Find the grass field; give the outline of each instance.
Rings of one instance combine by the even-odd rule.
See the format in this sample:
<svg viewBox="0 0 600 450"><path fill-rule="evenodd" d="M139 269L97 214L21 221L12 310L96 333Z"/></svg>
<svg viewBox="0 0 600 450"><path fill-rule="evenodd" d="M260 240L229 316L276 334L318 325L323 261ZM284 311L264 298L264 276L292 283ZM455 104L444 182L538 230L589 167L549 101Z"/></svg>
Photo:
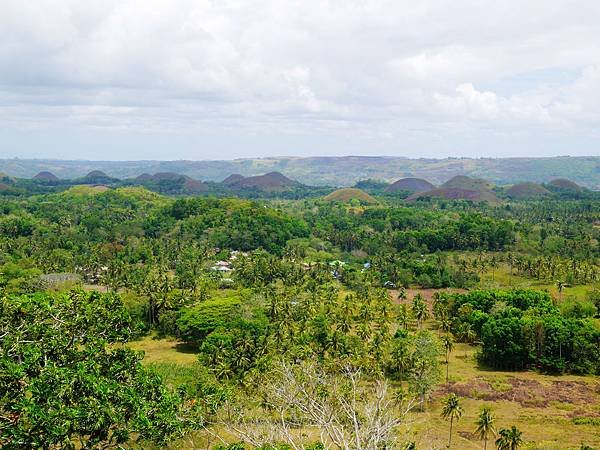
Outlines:
<svg viewBox="0 0 600 450"><path fill-rule="evenodd" d="M450 357L448 385L441 383L435 391L425 412L414 411L408 419L411 424L405 438L416 442L419 449L446 449L449 424L440 417L441 401L448 392L454 392L460 397L464 412L461 419L454 426L452 449L482 449L484 444L473 435L477 415L483 405L492 406L496 419L497 429L515 425L522 431L525 442L524 449L552 450L579 449L584 444L600 450L600 381L597 377L563 376L554 376L531 372L507 372L493 371L477 363L477 346L457 343ZM145 362L154 368L173 386L194 380L200 369L196 354L193 349L175 341L150 336L130 344L133 349L145 351ZM495 271L484 273L479 288L504 288L511 287L545 289L556 299L572 296L583 298L595 286L577 286L565 288L561 297L555 285L510 274L508 267L499 267ZM218 443L216 439L205 432L197 432L171 444L169 448L195 449L202 448L209 449ZM435 289L408 289L406 293L409 304L415 294L421 293L430 304ZM424 327L434 329L434 321L428 321ZM390 291L392 298L398 303L397 292ZM488 448L495 448L493 441L488 443ZM576 419L582 421L589 423L577 424ZM441 368L445 373L445 363Z"/></svg>
<svg viewBox="0 0 600 450"><path fill-rule="evenodd" d="M416 441L420 449L445 448L448 436L448 423L440 418L441 400L449 391L457 393L461 398L464 414L454 428L453 449L474 449L483 448L483 443L477 440L472 434L475 429L474 421L482 405L491 405L494 411L498 428L515 425L522 431L526 442L524 449L545 449L550 450L579 449L583 442L593 448L600 448L600 382L594 377L562 376L551 376L530 372L505 372L491 371L477 365L476 348L465 344L457 344L450 356L450 385L441 384L434 393L426 412L416 412L409 418L413 424L407 438ZM199 367L196 356L190 349L171 340L148 337L131 344L132 348L145 351L145 361L157 369L169 383L174 385L193 380ZM169 448L209 448L217 442L205 433L195 433L173 444ZM593 418L596 424L574 424L575 418Z"/></svg>

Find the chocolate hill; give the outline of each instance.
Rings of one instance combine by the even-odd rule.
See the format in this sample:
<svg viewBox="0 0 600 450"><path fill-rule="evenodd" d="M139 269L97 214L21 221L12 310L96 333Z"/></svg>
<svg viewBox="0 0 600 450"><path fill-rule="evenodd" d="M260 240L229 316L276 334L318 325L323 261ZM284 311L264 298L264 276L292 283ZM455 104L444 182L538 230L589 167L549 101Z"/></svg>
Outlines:
<svg viewBox="0 0 600 450"><path fill-rule="evenodd" d="M353 200L358 200L370 204L374 204L378 203L376 199L364 191L360 189L354 188L343 188L335 191L322 198L326 201L335 202L342 202L344 203Z"/></svg>
<svg viewBox="0 0 600 450"><path fill-rule="evenodd" d="M436 188L435 186L426 180L419 178L404 178L398 180L386 188L384 192L396 192L403 191L418 192L422 192L432 190Z"/></svg>
<svg viewBox="0 0 600 450"><path fill-rule="evenodd" d="M243 178L246 178L239 174L232 174L225 178L222 182L222 184L229 186L233 185L245 179Z"/></svg>
<svg viewBox="0 0 600 450"><path fill-rule="evenodd" d="M43 181L50 181L52 182L59 181L59 178L52 173L48 171L41 171L33 177L34 180Z"/></svg>
<svg viewBox="0 0 600 450"><path fill-rule="evenodd" d="M497 203L500 201L494 193L487 189L476 190L456 188L441 188L428 191L416 193L408 197L406 201L411 202L423 198L439 198L453 200L461 200L459 199L469 200L477 202L483 201L491 203Z"/></svg>
<svg viewBox="0 0 600 450"><path fill-rule="evenodd" d="M93 170L83 177L76 180L77 183L84 184L108 184L113 183L120 180L116 178L111 177L102 171L98 170Z"/></svg>
<svg viewBox="0 0 600 450"><path fill-rule="evenodd" d="M482 179L472 178L467 176L461 175L457 175L450 179L439 187L444 188L459 189L477 191L483 189L491 189L491 184L487 181Z"/></svg>
<svg viewBox="0 0 600 450"><path fill-rule="evenodd" d="M574 182L570 180L563 178L557 178L559 179L554 179L549 182L548 186L552 188L556 188L561 190L576 191L581 191L584 189Z"/></svg>
<svg viewBox="0 0 600 450"><path fill-rule="evenodd" d="M151 175L145 173L134 179L144 185L157 185L162 191L171 192L175 192L179 191L183 193L200 193L208 190L206 184L198 180L192 179L191 177L173 172L161 172Z"/></svg>
<svg viewBox="0 0 600 450"><path fill-rule="evenodd" d="M522 183L519 183L512 186L506 190L507 196L511 198L518 199L537 198L546 196L552 194L549 190L542 186L542 185L530 182L526 182Z"/></svg>
<svg viewBox="0 0 600 450"><path fill-rule="evenodd" d="M227 178L223 181L228 181L230 187L234 189L254 188L256 189L269 191L270 190L283 190L301 185L297 182L288 178L279 172L269 172L269 173L262 175L247 177L242 177L235 174Z"/></svg>

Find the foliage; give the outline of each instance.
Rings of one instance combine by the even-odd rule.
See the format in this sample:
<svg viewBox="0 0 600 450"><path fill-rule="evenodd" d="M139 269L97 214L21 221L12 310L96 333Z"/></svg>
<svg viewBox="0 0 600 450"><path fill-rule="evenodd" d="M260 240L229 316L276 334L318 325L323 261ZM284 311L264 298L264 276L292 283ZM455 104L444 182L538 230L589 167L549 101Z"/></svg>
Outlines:
<svg viewBox="0 0 600 450"><path fill-rule="evenodd" d="M42 295L2 297L0 308L0 393L0 442L3 448L74 448L77 441L82 448L98 448L117 447L132 439L162 443L195 423L194 414L183 402L183 398L166 388L159 377L141 365L142 354L113 345L125 341L135 334L136 327L117 297L113 295L85 294L79 290L57 296Z"/></svg>

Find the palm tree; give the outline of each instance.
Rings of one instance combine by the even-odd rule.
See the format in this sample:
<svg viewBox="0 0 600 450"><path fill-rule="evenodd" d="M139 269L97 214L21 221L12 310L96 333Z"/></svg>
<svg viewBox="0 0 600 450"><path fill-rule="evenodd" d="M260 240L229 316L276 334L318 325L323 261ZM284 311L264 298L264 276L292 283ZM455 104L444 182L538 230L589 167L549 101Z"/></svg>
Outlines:
<svg viewBox="0 0 600 450"><path fill-rule="evenodd" d="M458 396L452 392L444 399L443 403L443 407L441 415L444 419L450 419L450 427L448 448L451 448L451 444L453 423L455 419L458 421L463 413L463 409L460 403Z"/></svg>
<svg viewBox="0 0 600 450"><path fill-rule="evenodd" d="M447 335L443 335L441 339L443 345L446 351L446 356L445 360L446 366L446 383L448 383L449 379L449 355L450 353L453 349L453 344L454 342L451 336Z"/></svg>
<svg viewBox="0 0 600 450"><path fill-rule="evenodd" d="M495 419L489 406L484 406L481 410L479 415L476 421L477 428L475 433L480 439L484 441L484 450L488 449L487 448L487 442L491 434L493 437L496 433L495 429L494 424Z"/></svg>
<svg viewBox="0 0 600 450"><path fill-rule="evenodd" d="M425 303L421 294L417 294L413 299L413 304L412 311L414 316L418 323L419 328L421 328L422 324L427 318L429 314L426 303Z"/></svg>
<svg viewBox="0 0 600 450"><path fill-rule="evenodd" d="M501 429L499 432L499 436L496 441L496 445L498 450L517 450L523 442L522 437L522 432L517 428L513 425L510 430L508 429Z"/></svg>
<svg viewBox="0 0 600 450"><path fill-rule="evenodd" d="M406 304L401 304L398 310L398 321L401 327L405 330L407 330L409 325L409 312L407 308Z"/></svg>
<svg viewBox="0 0 600 450"><path fill-rule="evenodd" d="M562 295L563 291L566 286L566 284L564 281L560 281L560 280L556 282L557 289L559 294L559 300L562 301Z"/></svg>
<svg viewBox="0 0 600 450"><path fill-rule="evenodd" d="M406 290L404 286L400 286L398 292L397 298L400 300L405 300L407 297Z"/></svg>

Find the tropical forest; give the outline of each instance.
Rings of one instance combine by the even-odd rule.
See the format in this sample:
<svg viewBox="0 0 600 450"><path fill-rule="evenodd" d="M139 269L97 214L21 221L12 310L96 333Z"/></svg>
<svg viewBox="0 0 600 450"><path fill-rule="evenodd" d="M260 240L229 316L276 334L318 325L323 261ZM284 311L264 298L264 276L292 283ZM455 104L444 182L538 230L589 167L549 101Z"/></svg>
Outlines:
<svg viewBox="0 0 600 450"><path fill-rule="evenodd" d="M122 180L98 171L82 178L60 179L47 171L29 179L2 175L0 199L0 447L6 449L168 449L261 450L504 449L600 449L600 194L566 179L500 185L460 174L437 186L422 178L364 179L349 187L307 186L276 172L258 176L233 175L220 182L202 182L183 175L163 173Z"/></svg>

